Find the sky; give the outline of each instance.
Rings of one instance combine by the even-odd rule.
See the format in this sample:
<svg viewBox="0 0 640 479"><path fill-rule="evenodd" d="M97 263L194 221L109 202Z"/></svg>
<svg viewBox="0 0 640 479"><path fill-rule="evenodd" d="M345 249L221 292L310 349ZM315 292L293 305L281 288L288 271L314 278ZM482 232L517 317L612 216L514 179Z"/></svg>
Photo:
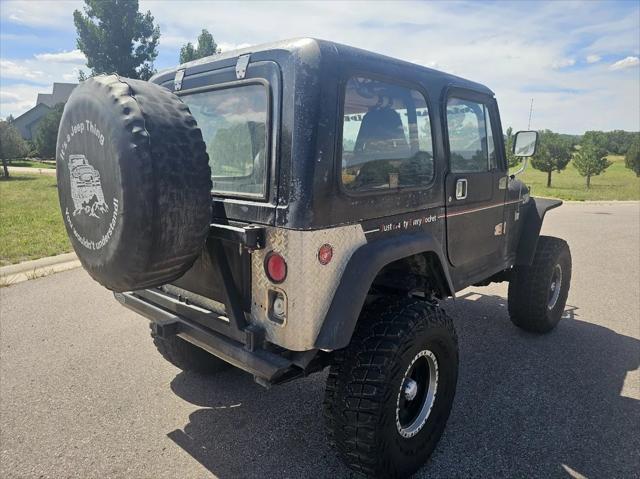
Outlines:
<svg viewBox="0 0 640 479"><path fill-rule="evenodd" d="M531 128L579 134L587 130L640 130L640 0L539 2L515 1L349 2L345 1L303 2L232 2L140 0L140 10L150 10L161 30L159 54L154 66L161 69L177 65L180 47L188 41L194 42L202 28L208 29L223 50L288 38L309 36L344 43L444 71L485 84L495 92L500 108L503 127L512 126L516 130L527 128L530 103L534 99ZM50 92L53 81L76 82L79 69L86 69L84 55L76 48L76 34L71 13L84 4L75 0L0 0L0 117L17 116L34 106L38 92Z"/></svg>

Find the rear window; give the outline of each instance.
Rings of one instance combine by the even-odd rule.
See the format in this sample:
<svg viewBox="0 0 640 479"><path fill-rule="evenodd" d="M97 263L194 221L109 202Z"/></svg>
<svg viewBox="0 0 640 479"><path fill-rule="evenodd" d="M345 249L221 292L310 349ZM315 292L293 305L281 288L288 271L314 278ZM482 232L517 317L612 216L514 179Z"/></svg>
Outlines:
<svg viewBox="0 0 640 479"><path fill-rule="evenodd" d="M432 137L429 114L426 101L423 95L416 90L393 84L362 77L354 77L347 82L345 94L342 139L342 183L348 192L359 192L393 190L400 188L427 186L433 178L434 173Z"/></svg>
<svg viewBox="0 0 640 479"><path fill-rule="evenodd" d="M203 92L183 96L182 100L188 105L202 132L208 154L212 175L213 193L235 196L247 196L263 198L266 196L266 186L268 158L267 144L268 93L265 85L249 85Z"/></svg>

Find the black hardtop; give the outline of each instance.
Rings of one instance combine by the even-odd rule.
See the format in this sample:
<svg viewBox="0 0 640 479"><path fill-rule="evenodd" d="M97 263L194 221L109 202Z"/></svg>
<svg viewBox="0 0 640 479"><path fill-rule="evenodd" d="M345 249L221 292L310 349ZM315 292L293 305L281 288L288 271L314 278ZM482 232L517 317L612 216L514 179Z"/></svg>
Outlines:
<svg viewBox="0 0 640 479"><path fill-rule="evenodd" d="M239 56L251 54L244 82L262 78L271 84L272 106L270 125L273 139L267 198L258 201L214 195L214 221L221 218L251 223L267 224L293 229L319 229L397 215L444 205L444 179L448 167L445 143L443 102L450 90L463 89L483 97L487 103L495 102L494 93L483 85L426 67L333 42L308 38L300 38L244 48L193 61L155 75L151 80L173 91L177 70L185 70L180 94L188 95L216 85L237 83L236 66ZM426 97L431 118L434 162L434 177L430 186L380 194L351 195L344 191L340 178L341 139L343 117L344 89L348 78L366 76L407 86L421 92Z"/></svg>
<svg viewBox="0 0 640 479"><path fill-rule="evenodd" d="M299 37L235 49L181 64L175 67L163 70L154 75L150 81L157 83L162 83L174 77L177 70L184 69L186 76L206 71L235 65L238 57L247 54L251 54L251 61L272 60L284 63L288 58L300 64L309 63L320 64L320 56L328 53L339 56L341 60L346 62L355 61L378 62L384 64L409 67L450 84L492 95L494 94L490 89L479 83L468 80L458 76L385 55L331 41L307 37Z"/></svg>

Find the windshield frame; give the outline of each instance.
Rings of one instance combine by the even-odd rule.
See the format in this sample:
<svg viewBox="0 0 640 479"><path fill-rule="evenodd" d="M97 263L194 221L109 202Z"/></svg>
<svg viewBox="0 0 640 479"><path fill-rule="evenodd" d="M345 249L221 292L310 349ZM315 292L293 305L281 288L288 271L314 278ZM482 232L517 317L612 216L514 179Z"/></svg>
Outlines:
<svg viewBox="0 0 640 479"><path fill-rule="evenodd" d="M261 184L263 188L262 193L254 193L223 190L217 190L212 187L211 192L212 196L220 196L226 198L233 198L248 199L264 201L268 200L270 183L270 179L273 160L272 148L273 142L272 133L273 95L270 83L264 78L257 77L205 86L182 90L174 93L180 97L188 96L205 93L213 91L218 91L255 85L262 86L266 95L265 147L265 153L264 176ZM214 177L212 174L212 181L216 178L224 178L231 183L234 179L245 178L241 176Z"/></svg>

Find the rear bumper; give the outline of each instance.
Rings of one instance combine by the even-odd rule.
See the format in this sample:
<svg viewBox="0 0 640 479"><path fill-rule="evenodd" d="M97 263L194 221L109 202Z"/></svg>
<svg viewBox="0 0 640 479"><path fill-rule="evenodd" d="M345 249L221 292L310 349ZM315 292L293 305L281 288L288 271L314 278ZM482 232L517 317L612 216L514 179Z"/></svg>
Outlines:
<svg viewBox="0 0 640 479"><path fill-rule="evenodd" d="M185 317L157 306L133 293L114 293L115 298L126 307L152 321L155 332L162 337L176 335L233 365L253 375L260 383L276 383L301 374L302 370L296 367L293 361L273 352L262 349L251 333L247 333L247 340L244 344L224 335L208 329Z"/></svg>

